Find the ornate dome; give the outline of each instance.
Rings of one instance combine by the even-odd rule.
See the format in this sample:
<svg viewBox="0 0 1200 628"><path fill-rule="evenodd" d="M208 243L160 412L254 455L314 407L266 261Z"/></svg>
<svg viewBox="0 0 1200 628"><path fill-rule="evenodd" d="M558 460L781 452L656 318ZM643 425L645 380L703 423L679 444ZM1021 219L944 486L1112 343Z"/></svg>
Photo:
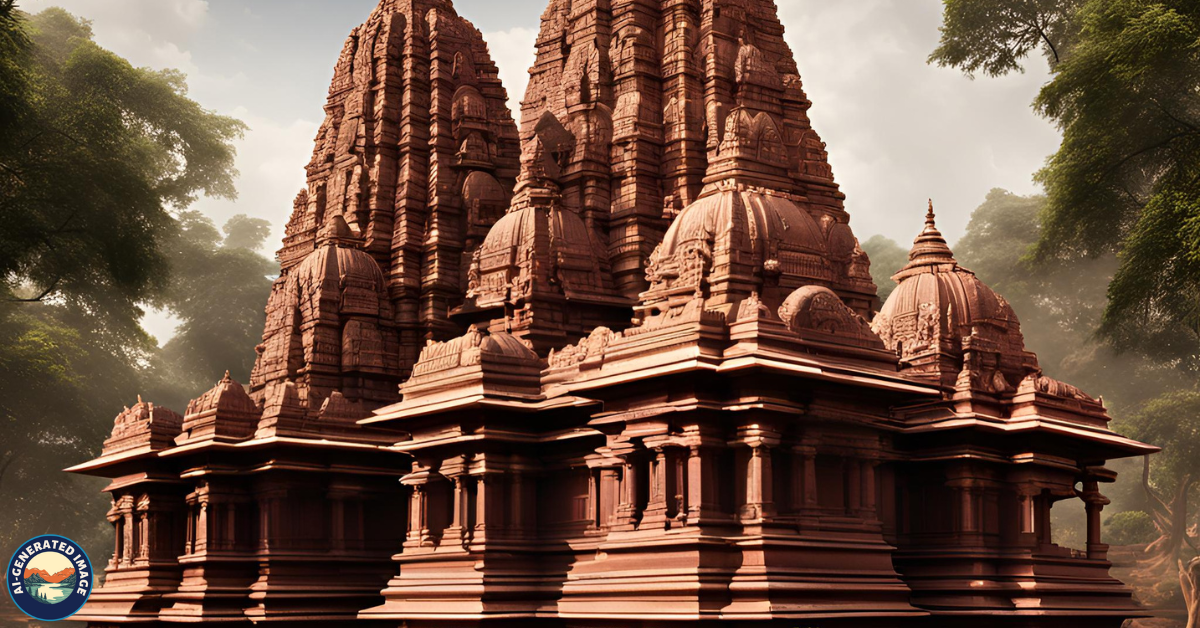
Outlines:
<svg viewBox="0 0 1200 628"><path fill-rule="evenodd" d="M358 249L332 243L318 248L303 259L287 276L287 288L296 290L299 294L314 297L321 293L320 298L331 300L339 294L339 311L344 314L361 314L371 316L381 316L390 308L387 300L385 278L379 264L368 254ZM301 296L302 301L306 300L306 296Z"/></svg>
<svg viewBox="0 0 1200 628"><path fill-rule="evenodd" d="M530 203L509 212L494 224L478 250L478 265L469 274L477 285L472 286L470 296L475 296L478 307L486 307L506 299L514 300L531 295L535 284L542 288L552 284L558 286L567 295L605 292L599 261L606 258L606 253L593 236L591 231L577 214L554 203Z"/></svg>
<svg viewBox="0 0 1200 628"><path fill-rule="evenodd" d="M952 384L962 368L963 354L968 337L974 346L969 348L995 352L1000 357L1001 369L1009 385L1014 386L1025 376L1030 364L1036 369L1036 358L1025 350L1018 318L1008 303L967 269L959 266L944 238L936 226L931 202L925 227L915 240L907 265L892 277L898 284L873 320L872 327L886 345L900 356L906 367L928 374L939 373L944 382Z"/></svg>
<svg viewBox="0 0 1200 628"><path fill-rule="evenodd" d="M793 288L810 283L830 283L833 273L826 259L825 236L813 218L787 195L770 193L729 182L720 182L682 211L667 231L663 241L652 254L646 273L651 288L642 296L646 305L703 292L707 286L713 304L732 303L755 291L761 292L765 301L776 307ZM763 285L766 277L782 287L773 298L771 289Z"/></svg>

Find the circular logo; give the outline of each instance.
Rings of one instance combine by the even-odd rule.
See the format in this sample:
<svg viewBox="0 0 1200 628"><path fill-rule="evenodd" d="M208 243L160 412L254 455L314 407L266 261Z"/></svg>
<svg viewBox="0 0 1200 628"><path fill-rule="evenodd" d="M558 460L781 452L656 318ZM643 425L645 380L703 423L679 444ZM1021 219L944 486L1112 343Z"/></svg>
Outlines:
<svg viewBox="0 0 1200 628"><path fill-rule="evenodd" d="M92 564L80 546L68 538L54 535L41 535L27 541L16 550L10 559L6 573L6 585L15 604L25 613L34 618L49 621L65 619L78 611L89 597L94 581Z"/></svg>

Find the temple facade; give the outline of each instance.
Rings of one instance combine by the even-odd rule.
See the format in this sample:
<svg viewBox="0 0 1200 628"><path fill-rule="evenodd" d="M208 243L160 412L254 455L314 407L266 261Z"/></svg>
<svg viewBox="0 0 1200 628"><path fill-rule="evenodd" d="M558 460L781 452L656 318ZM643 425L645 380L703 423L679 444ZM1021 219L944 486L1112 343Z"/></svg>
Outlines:
<svg viewBox="0 0 1200 628"><path fill-rule="evenodd" d="M287 226L257 362L247 385L225 377L178 413L141 400L120 414L100 457L69 470L109 478L114 546L104 582L77 617L94 626L198 622L444 627L895 626L1112 627L1143 613L1128 589L1110 575L1100 527L1108 460L1156 451L1113 432L1101 401L1043 374L1008 303L959 264L936 226L932 203L893 294L881 305L820 140L806 115L810 105L771 0L549 0L517 126L481 35L444 0L386 0L351 34L339 59L306 180ZM1053 509L1078 508L1087 518L1086 548L1059 547L1050 523Z"/></svg>

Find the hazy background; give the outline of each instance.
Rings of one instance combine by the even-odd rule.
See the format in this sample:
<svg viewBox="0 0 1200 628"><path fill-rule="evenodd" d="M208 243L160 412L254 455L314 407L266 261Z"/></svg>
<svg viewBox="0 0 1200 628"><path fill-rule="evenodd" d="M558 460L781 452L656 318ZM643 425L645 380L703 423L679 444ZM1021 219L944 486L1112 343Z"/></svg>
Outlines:
<svg viewBox="0 0 1200 628"><path fill-rule="evenodd" d="M919 231L926 198L933 197L943 231L953 242L962 234L971 212L995 186L1023 195L1038 191L1030 177L1060 143L1056 128L1033 113L1028 104L1048 77L1043 63L1031 63L1026 74L972 81L956 69L930 66L924 62L937 43L941 12L940 0L779 0L780 15L811 101L813 125L827 143L836 178L845 192L854 230L861 240L880 233L905 245ZM18 4L31 13L55 5L93 21L96 42L142 67L175 68L187 73L191 96L205 107L244 120L251 129L238 144L238 201L203 199L194 205L219 224L238 212L270 220L274 229L267 246L273 249L279 241L295 195L302 186L334 64L350 29L363 22L377 0L26 0ZM457 0L456 9L484 33L509 94L512 110L523 95L544 0ZM164 343L173 333L174 322L153 312L146 319L146 328Z"/></svg>

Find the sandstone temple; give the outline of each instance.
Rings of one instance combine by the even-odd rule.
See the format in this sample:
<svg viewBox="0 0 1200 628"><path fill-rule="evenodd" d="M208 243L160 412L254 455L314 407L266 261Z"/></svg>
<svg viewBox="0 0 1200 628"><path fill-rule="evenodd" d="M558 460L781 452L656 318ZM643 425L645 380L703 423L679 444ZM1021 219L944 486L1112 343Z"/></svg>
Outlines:
<svg viewBox="0 0 1200 628"><path fill-rule="evenodd" d="M702 626L824 627L965 626L1114 628L1142 610L1111 575L1100 530L1108 461L1155 450L1112 432L1102 402L1042 373L1009 303L956 262L929 209L894 292L881 304L809 111L810 105L772 0L549 0L517 125L481 34L445 0L384 0L346 42L336 66L306 180L288 222L255 369L247 383L225 377L178 412L142 400L120 414L100 457L70 470L108 478L114 543L103 583L77 617L94 626L196 622L305 626L647 628ZM1077 509L1088 518L1085 550L1055 545L1051 509Z"/></svg>

